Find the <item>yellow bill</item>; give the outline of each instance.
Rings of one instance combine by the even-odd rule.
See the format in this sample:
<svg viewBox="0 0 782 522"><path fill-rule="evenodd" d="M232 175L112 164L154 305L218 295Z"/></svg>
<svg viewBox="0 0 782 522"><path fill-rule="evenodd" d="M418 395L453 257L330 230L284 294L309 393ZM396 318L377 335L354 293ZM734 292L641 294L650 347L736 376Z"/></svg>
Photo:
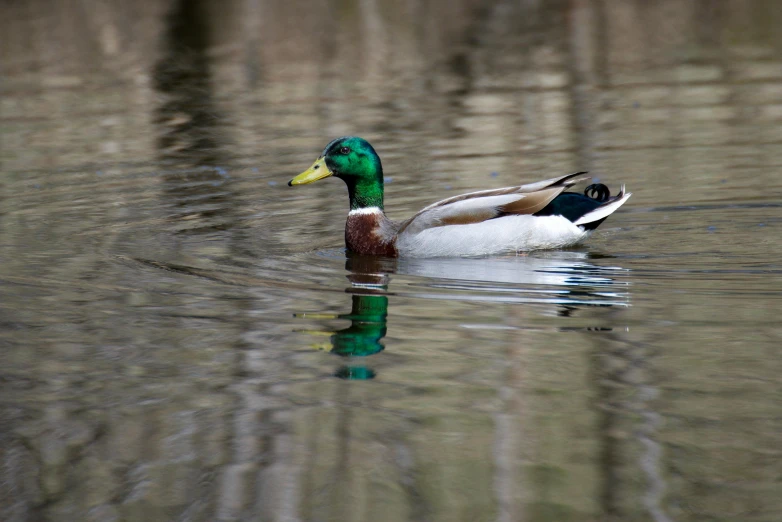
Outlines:
<svg viewBox="0 0 782 522"><path fill-rule="evenodd" d="M325 157L320 157L315 161L311 167L291 180L288 184L290 186L308 184L333 175L327 166L325 161Z"/></svg>

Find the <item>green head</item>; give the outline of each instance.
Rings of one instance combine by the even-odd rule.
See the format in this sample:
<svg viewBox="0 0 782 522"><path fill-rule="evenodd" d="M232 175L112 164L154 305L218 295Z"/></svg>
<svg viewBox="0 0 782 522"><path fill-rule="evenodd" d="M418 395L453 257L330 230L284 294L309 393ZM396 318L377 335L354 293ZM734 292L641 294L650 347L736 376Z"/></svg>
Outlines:
<svg viewBox="0 0 782 522"><path fill-rule="evenodd" d="M307 184L331 176L338 177L346 183L349 191L351 210L370 207L378 207L383 210L383 173L380 158L370 144L362 138L349 136L338 138L328 144L321 155L310 168L290 181L289 186Z"/></svg>

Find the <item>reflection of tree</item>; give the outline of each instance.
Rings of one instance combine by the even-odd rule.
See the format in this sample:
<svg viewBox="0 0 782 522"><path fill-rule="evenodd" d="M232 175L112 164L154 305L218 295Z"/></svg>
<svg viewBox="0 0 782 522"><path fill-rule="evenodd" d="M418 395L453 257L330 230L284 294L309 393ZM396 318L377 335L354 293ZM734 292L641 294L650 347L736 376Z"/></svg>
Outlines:
<svg viewBox="0 0 782 522"><path fill-rule="evenodd" d="M225 229L234 226L232 215L237 206L233 201L234 195L229 186L232 179L227 169L219 164L222 158L222 145L221 116L215 105L208 52L213 43L206 2L202 0L178 0L166 18L166 30L163 36L161 56L154 69L155 86L164 101L156 108L155 119L158 135L158 153L161 158L182 166L194 168L169 171L165 176L166 196L178 206L180 218L189 219L195 216L201 218L196 225L199 230Z"/></svg>
<svg viewBox="0 0 782 522"><path fill-rule="evenodd" d="M217 159L218 144L215 131L219 121L212 99L208 51L210 44L210 25L205 18L206 12L202 0L179 0L166 18L167 25L162 56L154 68L154 79L157 90L164 95L164 103L157 108L155 120L159 127L158 145L161 155L166 158L186 158L197 164L213 164Z"/></svg>
<svg viewBox="0 0 782 522"><path fill-rule="evenodd" d="M627 499L638 499L654 521L669 521L666 495L672 495L666 477L666 464L660 437L661 414L656 410L655 401L659 392L654 367L657 350L651 347L664 338L664 333L651 334L645 341L630 341L624 336L607 332L594 347L591 381L595 390L595 404L598 415L597 436L600 446L599 460L600 476L600 504L603 514L611 520L632 518L639 515L642 506L627 503ZM628 455L636 459L642 480L626 481L629 463Z"/></svg>

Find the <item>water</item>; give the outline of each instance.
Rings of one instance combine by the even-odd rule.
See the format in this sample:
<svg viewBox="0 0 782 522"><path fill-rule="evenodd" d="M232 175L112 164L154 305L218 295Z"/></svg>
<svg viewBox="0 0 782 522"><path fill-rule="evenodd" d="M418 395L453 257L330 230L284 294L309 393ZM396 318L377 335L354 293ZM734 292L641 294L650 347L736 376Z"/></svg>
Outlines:
<svg viewBox="0 0 782 522"><path fill-rule="evenodd" d="M1 7L0 194L0 519L7 521L137 520L618 521L778 521L782 516L780 311L782 307L782 70L779 8L769 2L407 2L288 2L108 2L75 12L68 3L7 2ZM336 179L294 189L285 182L308 166L331 137L356 133L372 141L385 163L387 212L400 219L437 199L466 191L528 182L582 169L613 188L624 182L635 196L584 245L573 250L487 259L393 260L347 257L341 246L347 193Z"/></svg>

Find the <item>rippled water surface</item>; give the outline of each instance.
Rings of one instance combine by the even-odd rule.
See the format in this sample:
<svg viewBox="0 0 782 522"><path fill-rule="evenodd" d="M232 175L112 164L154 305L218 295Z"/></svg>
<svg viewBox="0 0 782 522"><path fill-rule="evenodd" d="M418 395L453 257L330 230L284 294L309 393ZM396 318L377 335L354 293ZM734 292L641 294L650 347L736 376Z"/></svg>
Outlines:
<svg viewBox="0 0 782 522"><path fill-rule="evenodd" d="M4 521L602 521L779 521L782 515L782 53L777 2L507 1L172 1L72 3L33 0L0 3L0 146L0 518ZM625 182L634 196L583 245L571 250L484 259L398 260L347 256L342 246L347 191L338 179L290 189L285 183L308 166L331 137L354 133L371 140L383 160L389 216L402 219L435 200L465 191L511 185L583 170L613 188Z"/></svg>

